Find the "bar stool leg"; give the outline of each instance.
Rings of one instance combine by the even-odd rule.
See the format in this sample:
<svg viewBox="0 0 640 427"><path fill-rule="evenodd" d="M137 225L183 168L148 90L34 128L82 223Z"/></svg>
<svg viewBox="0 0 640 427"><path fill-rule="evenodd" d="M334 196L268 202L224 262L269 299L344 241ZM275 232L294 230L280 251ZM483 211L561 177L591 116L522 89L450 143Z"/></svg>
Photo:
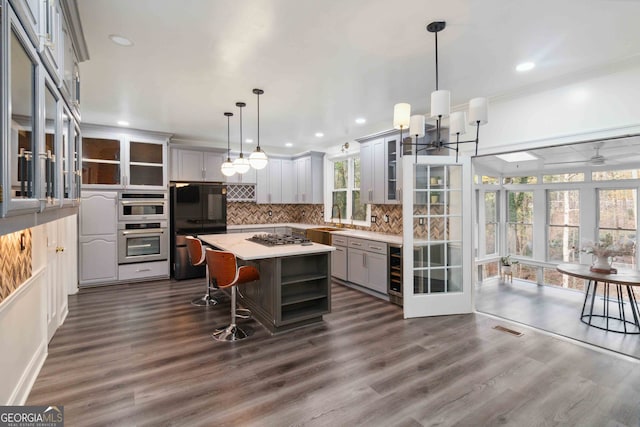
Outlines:
<svg viewBox="0 0 640 427"><path fill-rule="evenodd" d="M219 341L238 341L247 338L253 332L250 328L246 328L246 330L239 328L236 323L236 293L237 291L236 286L231 286L231 324L224 328L218 328L212 335L212 339Z"/></svg>
<svg viewBox="0 0 640 427"><path fill-rule="evenodd" d="M207 286L206 292L204 296L193 299L191 302L192 305L201 306L211 306L219 304L219 301L211 295L211 285L210 281L208 267L206 270L206 288Z"/></svg>

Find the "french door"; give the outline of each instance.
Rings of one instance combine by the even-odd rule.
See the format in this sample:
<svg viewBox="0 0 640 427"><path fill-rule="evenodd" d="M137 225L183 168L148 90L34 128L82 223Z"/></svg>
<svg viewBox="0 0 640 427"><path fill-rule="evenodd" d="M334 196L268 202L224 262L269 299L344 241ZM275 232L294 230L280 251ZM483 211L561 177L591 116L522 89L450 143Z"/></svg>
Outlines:
<svg viewBox="0 0 640 427"><path fill-rule="evenodd" d="M403 278L404 318L469 313L473 311L472 292L472 261L473 243L471 213L472 205L470 159L462 155L456 163L454 158L441 156L408 156L403 157Z"/></svg>

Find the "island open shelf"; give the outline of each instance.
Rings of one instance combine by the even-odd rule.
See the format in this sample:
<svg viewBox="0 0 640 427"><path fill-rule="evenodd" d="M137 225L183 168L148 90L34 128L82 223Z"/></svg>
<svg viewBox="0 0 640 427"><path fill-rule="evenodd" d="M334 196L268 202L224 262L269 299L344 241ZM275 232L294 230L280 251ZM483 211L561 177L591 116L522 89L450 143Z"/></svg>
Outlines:
<svg viewBox="0 0 640 427"><path fill-rule="evenodd" d="M199 236L205 243L222 250L228 250L236 254L239 265L251 265L257 268L260 273L259 283L249 283L238 286L241 296L240 304L251 310L252 316L265 326L270 332L275 333L322 321L322 316L330 312L331 308L330 253L333 247L315 243L311 246L289 245L285 248L279 247L275 249L244 240L252 234L238 233L231 235L215 235Z"/></svg>

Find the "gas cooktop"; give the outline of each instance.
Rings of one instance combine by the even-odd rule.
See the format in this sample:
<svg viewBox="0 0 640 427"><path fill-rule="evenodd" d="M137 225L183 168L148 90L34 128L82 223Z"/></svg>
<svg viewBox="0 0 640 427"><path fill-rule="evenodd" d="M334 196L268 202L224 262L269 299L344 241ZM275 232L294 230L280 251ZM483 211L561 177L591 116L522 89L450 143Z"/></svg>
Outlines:
<svg viewBox="0 0 640 427"><path fill-rule="evenodd" d="M308 239L300 235L280 234L257 234L246 240L268 246L275 246L282 245L299 244L305 246L311 245L313 243Z"/></svg>

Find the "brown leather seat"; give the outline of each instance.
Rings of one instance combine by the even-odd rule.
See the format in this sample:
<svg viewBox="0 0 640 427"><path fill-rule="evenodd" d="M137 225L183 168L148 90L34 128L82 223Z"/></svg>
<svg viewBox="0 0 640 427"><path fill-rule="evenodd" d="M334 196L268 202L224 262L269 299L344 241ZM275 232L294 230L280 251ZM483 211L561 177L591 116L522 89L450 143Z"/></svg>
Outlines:
<svg viewBox="0 0 640 427"><path fill-rule="evenodd" d="M206 262L206 253L200 239L190 236L186 236L186 241L190 263L194 266L204 265ZM211 283L209 271L209 267L206 267L206 291L204 296L196 298L191 301L191 304L199 306L209 306L218 304L220 302L211 295L211 291L216 289Z"/></svg>
<svg viewBox="0 0 640 427"><path fill-rule="evenodd" d="M249 334L249 330L246 331L239 328L236 323L236 303L237 285L259 280L260 276L258 270L252 266L243 266L237 267L237 262L236 257L232 252L214 250L206 247L206 262L211 275L211 279L216 286L222 289L227 288L231 288L231 324L222 328L218 328L213 334L213 338L219 341L234 341L246 338Z"/></svg>

